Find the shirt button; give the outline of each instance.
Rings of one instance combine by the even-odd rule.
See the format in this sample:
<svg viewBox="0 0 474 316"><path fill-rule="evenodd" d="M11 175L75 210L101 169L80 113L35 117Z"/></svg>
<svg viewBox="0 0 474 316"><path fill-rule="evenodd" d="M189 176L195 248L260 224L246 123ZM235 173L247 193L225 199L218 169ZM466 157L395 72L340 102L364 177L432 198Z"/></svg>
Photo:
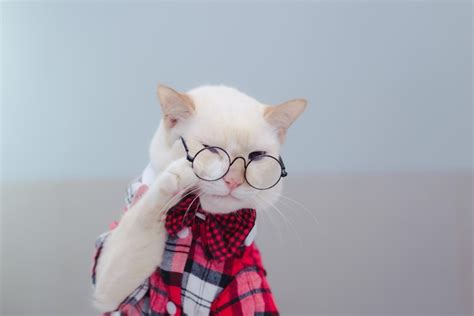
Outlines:
<svg viewBox="0 0 474 316"><path fill-rule="evenodd" d="M189 234L189 229L190 228L186 227L184 228L180 231L177 234L178 237L182 239L186 238Z"/></svg>
<svg viewBox="0 0 474 316"><path fill-rule="evenodd" d="M166 304L166 309L169 314L172 315L176 314L177 308L176 310L176 306L172 301L168 301L167 306Z"/></svg>

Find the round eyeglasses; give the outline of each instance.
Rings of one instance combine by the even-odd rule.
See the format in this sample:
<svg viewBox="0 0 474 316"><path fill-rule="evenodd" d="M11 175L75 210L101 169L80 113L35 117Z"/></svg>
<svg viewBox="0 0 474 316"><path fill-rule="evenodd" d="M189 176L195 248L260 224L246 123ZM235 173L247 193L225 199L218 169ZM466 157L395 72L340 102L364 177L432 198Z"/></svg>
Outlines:
<svg viewBox="0 0 474 316"><path fill-rule="evenodd" d="M187 160L192 163L192 167L196 176L202 180L209 181L216 181L223 178L228 172L232 164L238 159L242 159L245 167L244 177L247 183L252 187L259 190L266 190L272 188L279 182L281 178L287 176L286 168L281 157L276 158L263 152L257 154L250 157L248 161L243 156L238 156L231 160L230 156L223 148L216 146L209 146L205 145L192 157L189 153L189 149L183 137L180 137L187 156Z"/></svg>

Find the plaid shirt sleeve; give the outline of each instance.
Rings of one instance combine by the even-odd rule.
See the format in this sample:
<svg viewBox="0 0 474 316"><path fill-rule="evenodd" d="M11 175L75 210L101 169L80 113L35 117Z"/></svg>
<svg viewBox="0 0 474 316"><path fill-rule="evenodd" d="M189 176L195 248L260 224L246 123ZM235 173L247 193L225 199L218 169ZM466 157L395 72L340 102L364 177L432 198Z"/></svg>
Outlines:
<svg viewBox="0 0 474 316"><path fill-rule="evenodd" d="M255 315L264 316L270 316L279 315L278 309L274 299L268 282L266 278L266 272L261 261L260 252L253 246L253 264L248 266L237 273L234 278L215 299L212 304L210 315L215 315L224 316L228 315L237 316Z"/></svg>
<svg viewBox="0 0 474 316"><path fill-rule="evenodd" d="M130 295L126 297L115 311L128 312L127 315L140 315L140 310L146 309L146 305L148 305L148 300L146 296L149 289L149 277L144 282L137 287ZM109 225L110 230L102 234L96 239L95 248L95 254L93 258L92 277L92 283L94 287L96 283L96 269L99 258L105 242L111 231L119 224L115 221ZM139 180L132 182L128 188L125 200L126 202L125 213L138 200L147 189L146 185L140 185ZM111 313L106 313L103 315L111 315ZM132 310L138 312L133 314Z"/></svg>

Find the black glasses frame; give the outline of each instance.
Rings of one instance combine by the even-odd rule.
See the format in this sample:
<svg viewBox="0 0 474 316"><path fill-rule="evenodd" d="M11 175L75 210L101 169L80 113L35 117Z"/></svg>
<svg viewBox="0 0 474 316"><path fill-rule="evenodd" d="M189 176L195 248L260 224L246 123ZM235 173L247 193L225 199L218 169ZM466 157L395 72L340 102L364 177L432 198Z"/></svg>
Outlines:
<svg viewBox="0 0 474 316"><path fill-rule="evenodd" d="M225 149L218 146L208 146L204 147L197 152L194 157L189 154L189 149L183 137L180 136L183 146L186 152L186 157L188 161L192 163L192 167L194 171L194 163L195 157L199 155L202 151L210 149L218 149L224 152L228 156L229 165L227 169L221 177L212 180L206 179L201 177L195 173L198 178L205 181L216 181L222 179L228 172L233 163L238 159L242 159L244 162L244 177L248 185L258 190L266 190L271 188L277 185L282 178L288 175L286 168L280 155L278 159L273 156L265 154L258 157L268 157L273 159L278 162L281 168L281 172L280 176L276 182L271 186L264 188L259 188L252 185L248 180L246 176L247 167L256 159L249 159L248 161L242 156L237 156L232 161L230 156Z"/></svg>

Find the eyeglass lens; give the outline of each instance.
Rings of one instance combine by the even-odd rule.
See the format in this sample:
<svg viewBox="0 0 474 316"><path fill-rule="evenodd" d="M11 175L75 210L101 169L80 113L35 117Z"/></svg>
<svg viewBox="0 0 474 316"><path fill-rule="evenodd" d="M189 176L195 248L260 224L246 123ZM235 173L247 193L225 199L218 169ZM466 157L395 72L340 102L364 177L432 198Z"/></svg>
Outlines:
<svg viewBox="0 0 474 316"><path fill-rule="evenodd" d="M193 167L194 171L199 178L209 181L214 181L220 179L226 174L230 167L231 161L229 155L222 149L218 147L207 147L197 152L193 161ZM250 161L247 165L245 173L245 177L249 185L258 189L267 189L275 185L280 179L282 170L279 161L272 156L262 155Z"/></svg>

